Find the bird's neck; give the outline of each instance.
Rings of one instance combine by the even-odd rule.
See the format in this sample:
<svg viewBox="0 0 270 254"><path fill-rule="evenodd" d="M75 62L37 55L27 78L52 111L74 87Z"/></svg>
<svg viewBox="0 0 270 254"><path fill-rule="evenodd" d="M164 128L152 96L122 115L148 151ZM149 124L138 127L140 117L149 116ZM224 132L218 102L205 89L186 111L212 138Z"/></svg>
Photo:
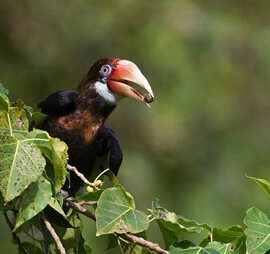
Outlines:
<svg viewBox="0 0 270 254"><path fill-rule="evenodd" d="M107 104L105 100L98 93L95 89L91 89L79 94L77 98L75 103L77 112L81 112L86 118L87 115L94 119L98 119L104 123L105 121L114 109L115 109L116 105L113 105Z"/></svg>

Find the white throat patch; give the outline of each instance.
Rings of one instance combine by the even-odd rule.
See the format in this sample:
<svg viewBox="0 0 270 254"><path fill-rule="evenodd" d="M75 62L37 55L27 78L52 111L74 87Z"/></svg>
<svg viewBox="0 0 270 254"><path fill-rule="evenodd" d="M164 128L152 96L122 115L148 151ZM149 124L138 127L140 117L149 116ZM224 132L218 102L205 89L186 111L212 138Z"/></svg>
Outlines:
<svg viewBox="0 0 270 254"><path fill-rule="evenodd" d="M103 83L98 81L96 82L95 83L95 87L100 96L102 96L106 102L106 103L110 105L114 105L122 98L116 94L115 94L111 92L110 91L105 83Z"/></svg>

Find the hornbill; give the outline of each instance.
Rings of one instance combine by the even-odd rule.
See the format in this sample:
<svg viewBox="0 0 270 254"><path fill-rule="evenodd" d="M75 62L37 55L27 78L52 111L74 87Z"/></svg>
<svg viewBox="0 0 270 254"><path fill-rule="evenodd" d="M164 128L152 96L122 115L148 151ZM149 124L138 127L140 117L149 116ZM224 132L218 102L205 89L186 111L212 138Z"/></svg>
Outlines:
<svg viewBox="0 0 270 254"><path fill-rule="evenodd" d="M129 97L147 104L153 101L154 97L151 87L146 79L136 65L130 61L126 60L111 58L104 58L95 62L78 86L77 92L70 90L59 91L52 94L37 105L41 108L41 112L49 116L38 128L45 130L53 137L57 137L63 141L68 145L69 164L76 167L85 177L89 177L92 173L95 162L97 156L103 156L109 153L109 168L116 176L122 161L122 150L118 139L112 130L103 125L105 121L115 108L117 103L124 97ZM73 197L83 184L83 183L78 177L71 173L70 180L71 184L65 183L63 188ZM135 88L128 85L130 82L134 83L144 88L148 93L144 96Z"/></svg>

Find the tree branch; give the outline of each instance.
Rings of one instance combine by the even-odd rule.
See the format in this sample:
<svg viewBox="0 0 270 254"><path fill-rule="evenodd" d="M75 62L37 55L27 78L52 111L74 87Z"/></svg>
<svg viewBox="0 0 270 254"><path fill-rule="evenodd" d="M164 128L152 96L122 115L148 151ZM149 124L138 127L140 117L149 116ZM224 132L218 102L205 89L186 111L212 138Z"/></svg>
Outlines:
<svg viewBox="0 0 270 254"><path fill-rule="evenodd" d="M148 241L141 237L138 237L130 233L127 233L123 234L125 239L129 240L129 241L139 245L143 247L145 247L150 248L148 249L158 252L156 253L165 254L169 254L169 252L165 250L162 249L158 244Z"/></svg>
<svg viewBox="0 0 270 254"><path fill-rule="evenodd" d="M81 201L77 203L82 206L85 205L96 206L97 205L97 201Z"/></svg>
<svg viewBox="0 0 270 254"><path fill-rule="evenodd" d="M161 254L169 254L169 252L165 250L162 249L158 244L148 241L141 237L138 237L130 233L125 233L120 235L122 236L129 241L135 244L137 244L143 247L149 248L149 249ZM81 203L84 204L87 202L83 203L81 202L77 203L67 200L66 201L65 205L70 207L80 213L83 214L88 217L95 221L96 221L96 218L94 213L82 207Z"/></svg>
<svg viewBox="0 0 270 254"><path fill-rule="evenodd" d="M96 187L95 184L88 181L83 174L78 171L77 168L68 164L67 165L67 170L74 172L85 184L94 188Z"/></svg>
<svg viewBox="0 0 270 254"><path fill-rule="evenodd" d="M20 239L14 231L13 233L14 227L9 219L9 218L6 211L3 212L6 222L10 229L12 234L12 237L17 244L19 248L20 249L21 249L24 254L29 254L28 252L23 245L20 240Z"/></svg>
<svg viewBox="0 0 270 254"><path fill-rule="evenodd" d="M60 239L56 233L54 229L50 223L44 215L43 213L40 213L40 216L42 220L43 220L48 231L49 231L57 246L57 248L60 252L62 254L66 254L66 252L62 244Z"/></svg>
<svg viewBox="0 0 270 254"><path fill-rule="evenodd" d="M86 209L79 204L81 203L77 203L67 200L66 199L65 205L72 208L73 209L82 214L83 214L88 217L95 221L96 221L96 218L94 213Z"/></svg>

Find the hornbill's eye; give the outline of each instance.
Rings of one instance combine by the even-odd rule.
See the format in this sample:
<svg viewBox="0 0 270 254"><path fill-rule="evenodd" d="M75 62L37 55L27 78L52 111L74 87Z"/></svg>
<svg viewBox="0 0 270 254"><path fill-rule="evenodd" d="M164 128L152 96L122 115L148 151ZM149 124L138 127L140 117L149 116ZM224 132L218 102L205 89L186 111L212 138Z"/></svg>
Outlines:
<svg viewBox="0 0 270 254"><path fill-rule="evenodd" d="M112 67L109 65L103 65L100 70L100 74L104 77L106 77L111 73Z"/></svg>

